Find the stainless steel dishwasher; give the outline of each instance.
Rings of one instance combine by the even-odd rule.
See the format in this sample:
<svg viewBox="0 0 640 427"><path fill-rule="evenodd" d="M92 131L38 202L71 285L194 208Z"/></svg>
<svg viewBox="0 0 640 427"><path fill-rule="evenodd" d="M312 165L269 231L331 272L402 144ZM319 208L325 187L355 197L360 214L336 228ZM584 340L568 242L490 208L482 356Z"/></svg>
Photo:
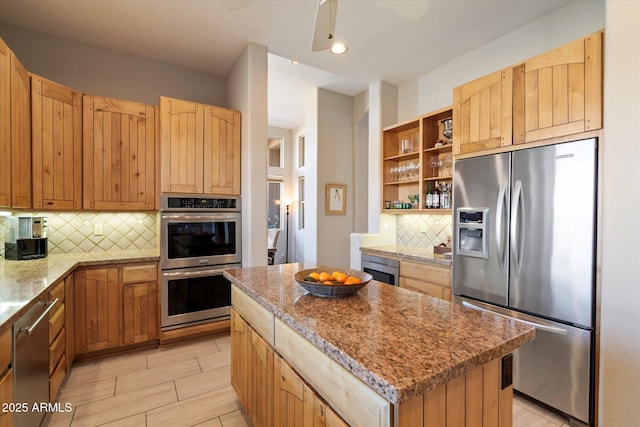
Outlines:
<svg viewBox="0 0 640 427"><path fill-rule="evenodd" d="M26 412L15 412L14 417L15 426L39 426L46 412L42 411L33 411L34 404L47 403L49 399L49 377L48 324L47 318L50 311L56 306L58 298L51 302L40 300L19 319L13 326L14 401L26 407Z"/></svg>

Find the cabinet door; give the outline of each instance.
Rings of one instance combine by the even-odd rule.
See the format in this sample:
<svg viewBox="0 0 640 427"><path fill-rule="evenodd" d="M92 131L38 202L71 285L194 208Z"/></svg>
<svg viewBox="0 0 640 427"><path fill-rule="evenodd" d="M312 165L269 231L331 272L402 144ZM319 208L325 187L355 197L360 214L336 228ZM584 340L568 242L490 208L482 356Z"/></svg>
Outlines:
<svg viewBox="0 0 640 427"><path fill-rule="evenodd" d="M11 51L1 38L0 41L0 207L11 207L11 100L10 93L11 81L10 77L11 63Z"/></svg>
<svg viewBox="0 0 640 427"><path fill-rule="evenodd" d="M274 350L253 330L251 330L250 354L249 363L249 400L248 404L245 408L254 426L269 426L273 425L273 364Z"/></svg>
<svg viewBox="0 0 640 427"><path fill-rule="evenodd" d="M84 209L109 210L153 210L157 208L156 193L156 138L155 111L154 106L133 102L94 96L83 96L83 103L83 170L84 199L83 203Z"/></svg>
<svg viewBox="0 0 640 427"><path fill-rule="evenodd" d="M251 330L248 325L236 311L232 308L231 313L231 383L240 401L244 408L249 408L249 394L248 385L249 377L248 366L249 368Z"/></svg>
<svg viewBox="0 0 640 427"><path fill-rule="evenodd" d="M122 318L122 301L120 296L118 278L118 268L114 267L82 270L74 272L74 284L76 312L75 320L76 333L75 337L76 345L76 353L79 354L112 348L120 345L121 337L120 319Z"/></svg>
<svg viewBox="0 0 640 427"><path fill-rule="evenodd" d="M123 322L123 344L126 345L144 342L157 339L158 335L158 319L157 315L158 301L158 283L156 282L136 283L123 284L123 298L124 304L123 313L124 317Z"/></svg>
<svg viewBox="0 0 640 427"><path fill-rule="evenodd" d="M169 98L161 97L160 102L160 121L161 129L160 133L161 143L161 191L175 193L203 193L203 153L204 109L201 104Z"/></svg>
<svg viewBox="0 0 640 427"><path fill-rule="evenodd" d="M203 151L204 149L203 187L205 193L224 195L240 195L240 112L211 106L205 106L204 116Z"/></svg>
<svg viewBox="0 0 640 427"><path fill-rule="evenodd" d="M33 208L44 210L80 210L82 205L82 125L81 94L69 88L35 75L31 76L32 127Z"/></svg>
<svg viewBox="0 0 640 427"><path fill-rule="evenodd" d="M14 388L13 381L13 369L7 369L0 374L0 402L5 403L14 402L13 392ZM0 411L0 427L14 427L13 412L9 411Z"/></svg>
<svg viewBox="0 0 640 427"><path fill-rule="evenodd" d="M75 336L76 332L75 325L75 307L74 280L74 274L70 274L64 279L65 289L65 306L66 308L65 313L66 317L65 321L66 335L66 350L65 348L67 366L67 370L69 370L75 358Z"/></svg>
<svg viewBox="0 0 640 427"><path fill-rule="evenodd" d="M12 188L11 193L12 207L21 208L32 208L32 190L31 139L30 83L29 74L15 55L11 52L11 154L11 162Z"/></svg>
<svg viewBox="0 0 640 427"><path fill-rule="evenodd" d="M274 359L274 425L277 427L304 427L305 415L304 391L305 385L302 380L284 360L275 354ZM307 420L311 419L309 411L307 411Z"/></svg>
<svg viewBox="0 0 640 427"><path fill-rule="evenodd" d="M513 70L509 68L486 76L458 87L454 88L453 123L453 151L456 155L480 151L505 146L512 144L512 112Z"/></svg>
<svg viewBox="0 0 640 427"><path fill-rule="evenodd" d="M516 67L514 73L514 143L525 143L563 136L602 128L602 32L597 32L587 37L565 45L559 48L535 57Z"/></svg>

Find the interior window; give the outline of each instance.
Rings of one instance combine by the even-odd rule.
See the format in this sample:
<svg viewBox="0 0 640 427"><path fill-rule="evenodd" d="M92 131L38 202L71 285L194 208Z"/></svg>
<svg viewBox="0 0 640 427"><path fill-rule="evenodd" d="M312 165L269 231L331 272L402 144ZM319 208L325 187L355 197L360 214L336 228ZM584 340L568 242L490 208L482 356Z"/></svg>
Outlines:
<svg viewBox="0 0 640 427"><path fill-rule="evenodd" d="M268 187L267 191L268 201L268 228L273 228L282 229L281 212L282 211L281 207L282 187L283 183L280 181L268 181Z"/></svg>
<svg viewBox="0 0 640 427"><path fill-rule="evenodd" d="M283 167L283 162L282 158L283 154L283 138L268 138L268 167L275 167L279 168Z"/></svg>

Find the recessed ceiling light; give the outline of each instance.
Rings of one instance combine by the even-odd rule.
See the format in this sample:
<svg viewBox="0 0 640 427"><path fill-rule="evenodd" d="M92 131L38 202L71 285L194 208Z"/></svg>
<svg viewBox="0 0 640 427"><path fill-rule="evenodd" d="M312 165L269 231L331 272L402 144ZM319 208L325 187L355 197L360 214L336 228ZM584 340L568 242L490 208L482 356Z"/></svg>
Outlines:
<svg viewBox="0 0 640 427"><path fill-rule="evenodd" d="M291 59L289 61L291 64L295 65L299 64L299 62Z"/></svg>
<svg viewBox="0 0 640 427"><path fill-rule="evenodd" d="M342 42L338 41L336 41L332 44L331 48L331 52L334 54L342 54L346 52L347 50L347 45Z"/></svg>

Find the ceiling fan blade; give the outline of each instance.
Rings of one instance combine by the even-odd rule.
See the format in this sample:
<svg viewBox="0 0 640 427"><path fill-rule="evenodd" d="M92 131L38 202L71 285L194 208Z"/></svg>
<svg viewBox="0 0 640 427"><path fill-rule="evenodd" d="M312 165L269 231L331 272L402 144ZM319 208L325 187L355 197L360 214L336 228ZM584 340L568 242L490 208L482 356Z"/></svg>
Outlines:
<svg viewBox="0 0 640 427"><path fill-rule="evenodd" d="M317 51L329 49L333 42L331 38L333 37L335 30L335 25L338 0L318 0L312 45L312 51Z"/></svg>

